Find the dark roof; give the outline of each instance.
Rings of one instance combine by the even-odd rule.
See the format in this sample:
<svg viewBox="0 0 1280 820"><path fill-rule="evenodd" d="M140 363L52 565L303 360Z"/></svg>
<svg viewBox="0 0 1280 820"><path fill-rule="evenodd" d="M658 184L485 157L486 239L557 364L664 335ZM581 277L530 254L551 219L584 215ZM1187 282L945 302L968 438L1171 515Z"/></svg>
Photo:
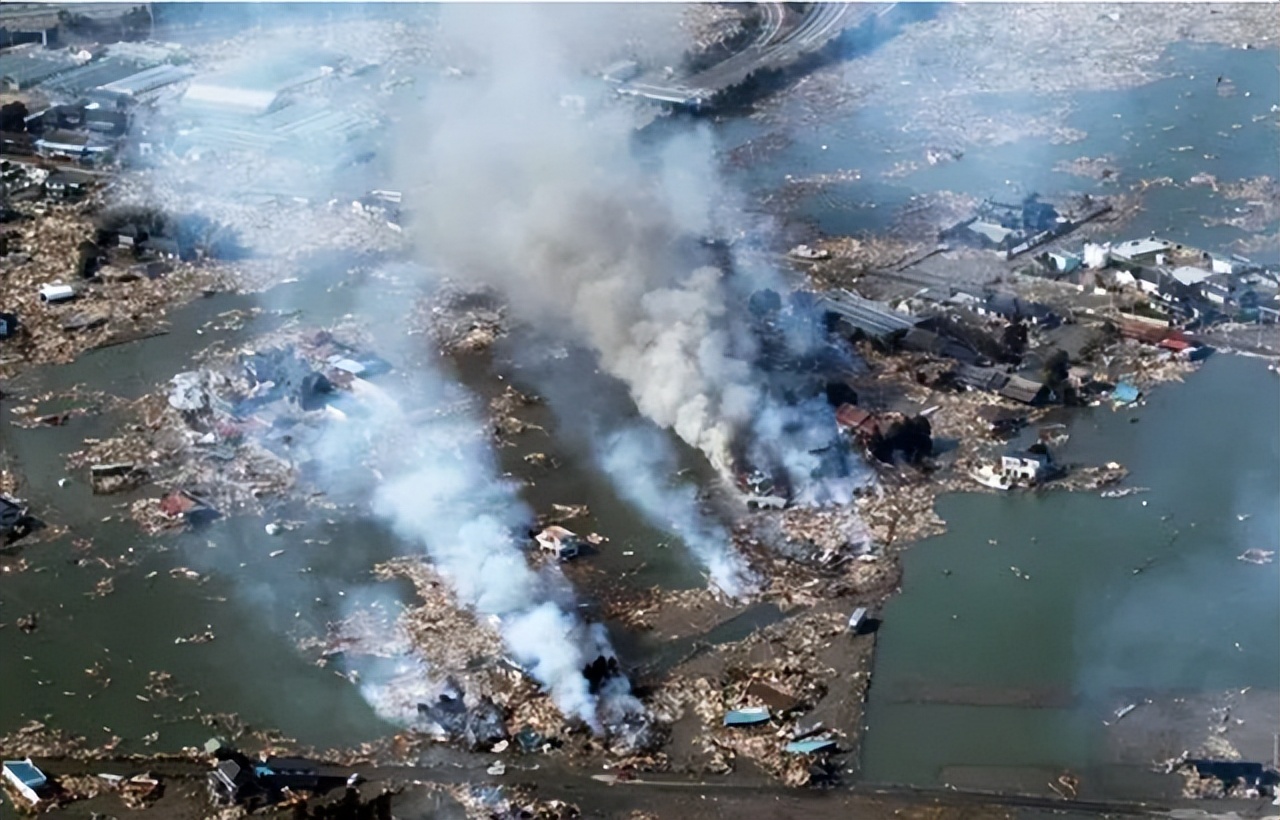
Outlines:
<svg viewBox="0 0 1280 820"><path fill-rule="evenodd" d="M746 690L747 695L758 699L772 709L784 714L796 708L799 702L796 698L770 685L760 681L753 681Z"/></svg>
<svg viewBox="0 0 1280 820"><path fill-rule="evenodd" d="M1047 319L1053 315L1053 311L1045 305L1035 302L1030 302L1010 294L997 292L989 295L984 303L986 309L1005 317L1009 319L1026 318L1041 320Z"/></svg>
<svg viewBox="0 0 1280 820"><path fill-rule="evenodd" d="M919 328L911 328L902 338L901 345L904 349L938 355L943 355L948 342L941 336L933 332Z"/></svg>
<svg viewBox="0 0 1280 820"><path fill-rule="evenodd" d="M997 369L988 367L983 367L967 364L962 364L955 370L957 381L964 385L978 390L999 391L1009 379L1008 375Z"/></svg>
<svg viewBox="0 0 1280 820"><path fill-rule="evenodd" d="M304 758L294 757L268 757L262 764L278 773L298 773L302 772L314 774L319 770L315 762Z"/></svg>
<svg viewBox="0 0 1280 820"><path fill-rule="evenodd" d="M140 247L145 250L153 250L162 253L170 253L176 255L179 253L179 244L174 240L162 237L151 237L141 243Z"/></svg>
<svg viewBox="0 0 1280 820"><path fill-rule="evenodd" d="M71 170L60 169L53 172L46 178L45 183L46 186L56 185L60 184L65 185L86 185L93 181L94 177L91 175Z"/></svg>

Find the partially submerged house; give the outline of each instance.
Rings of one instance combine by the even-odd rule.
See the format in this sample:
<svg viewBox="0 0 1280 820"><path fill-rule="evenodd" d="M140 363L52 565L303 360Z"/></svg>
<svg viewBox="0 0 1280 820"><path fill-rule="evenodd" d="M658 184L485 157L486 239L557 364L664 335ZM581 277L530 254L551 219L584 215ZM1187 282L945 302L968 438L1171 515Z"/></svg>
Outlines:
<svg viewBox="0 0 1280 820"><path fill-rule="evenodd" d="M223 746L215 740L205 747L215 746L214 754L217 762L208 777L208 784L214 803L221 806L242 805L250 810L278 802L290 793L327 791L348 779L343 775L323 773L317 763L301 758L269 757L263 760L255 760L240 752Z"/></svg>
<svg viewBox="0 0 1280 820"><path fill-rule="evenodd" d="M2 770L5 781L15 789L25 800L34 805L40 802L49 792L50 784L46 775L28 758L21 760L14 760L4 761Z"/></svg>
<svg viewBox="0 0 1280 820"><path fill-rule="evenodd" d="M1010 436L1015 434L1026 425L1028 420L1026 415L1003 407L995 406L987 406L979 409L977 415L985 424L988 432L997 436Z"/></svg>
<svg viewBox="0 0 1280 820"><path fill-rule="evenodd" d="M28 510L25 504L5 494L0 494L0 545L23 535L24 529L29 523Z"/></svg>
<svg viewBox="0 0 1280 820"><path fill-rule="evenodd" d="M1053 466L1052 457L1045 453L1026 451L1011 451L1001 456L1000 471L1001 475L1010 480L1019 480L1031 483L1036 483L1047 478L1051 473Z"/></svg>
<svg viewBox="0 0 1280 820"><path fill-rule="evenodd" d="M554 555L560 560L567 560L577 557L581 550L581 542L577 534L561 526L553 525L542 530L535 538L540 548Z"/></svg>

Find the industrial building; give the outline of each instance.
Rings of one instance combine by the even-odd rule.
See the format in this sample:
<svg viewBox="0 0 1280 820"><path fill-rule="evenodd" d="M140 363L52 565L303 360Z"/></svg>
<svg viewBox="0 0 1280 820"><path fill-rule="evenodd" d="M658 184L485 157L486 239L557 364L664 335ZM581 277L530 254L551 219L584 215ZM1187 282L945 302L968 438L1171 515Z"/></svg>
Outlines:
<svg viewBox="0 0 1280 820"><path fill-rule="evenodd" d="M338 61L333 55L316 51L294 51L270 60L244 64L221 73L197 78L192 81L182 99L182 106L190 112L200 113L205 112L244 116L261 116L284 105L283 95L287 92L315 82L332 73Z"/></svg>
<svg viewBox="0 0 1280 820"><path fill-rule="evenodd" d="M13 49L0 56L0 88L12 91L26 90L50 78L71 70L77 66L77 61L65 52L55 52L43 50L33 44Z"/></svg>

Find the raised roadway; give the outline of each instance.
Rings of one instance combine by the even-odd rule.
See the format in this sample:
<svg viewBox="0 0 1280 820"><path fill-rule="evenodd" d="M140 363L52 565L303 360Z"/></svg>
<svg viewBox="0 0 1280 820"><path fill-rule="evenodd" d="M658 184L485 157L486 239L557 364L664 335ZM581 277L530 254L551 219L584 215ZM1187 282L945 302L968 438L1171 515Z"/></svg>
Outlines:
<svg viewBox="0 0 1280 820"><path fill-rule="evenodd" d="M696 106L707 102L717 94L735 86L759 69L785 66L807 53L817 50L846 29L863 23L873 16L882 16L896 4L889 3L811 3L803 14L797 15L777 1L760 5L764 20L756 38L742 50L711 67L693 75L679 79L660 78L653 73L619 85L619 93L683 105Z"/></svg>

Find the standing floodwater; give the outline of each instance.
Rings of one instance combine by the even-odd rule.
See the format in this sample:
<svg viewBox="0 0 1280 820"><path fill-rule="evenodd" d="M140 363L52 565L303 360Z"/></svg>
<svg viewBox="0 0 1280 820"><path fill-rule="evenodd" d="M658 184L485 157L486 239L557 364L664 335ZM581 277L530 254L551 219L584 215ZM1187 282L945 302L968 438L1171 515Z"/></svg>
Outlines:
<svg viewBox="0 0 1280 820"><path fill-rule="evenodd" d="M1143 789L1137 779L1150 763L1195 748L1209 738L1211 715L1193 706L1245 688L1267 722L1238 710L1223 737L1248 760L1270 758L1280 677L1280 600L1276 594L1279 563L1259 565L1236 559L1249 549L1275 550L1280 523L1280 430L1280 380L1259 360L1218 355L1185 384L1157 388L1145 407L1115 412L1104 406L1063 415L1072 435L1063 455L1069 461L1117 460L1131 469L1128 484L1150 490L1118 499L1068 493L951 496L939 504L949 532L909 550L904 559L904 593L885 607L863 756L866 776L875 781L1042 788L1061 770L1112 769L1085 779L1084 788ZM1143 735L1143 710L1160 711L1175 697L1190 705L1183 721ZM1130 703L1139 706L1119 722L1115 715Z"/></svg>

